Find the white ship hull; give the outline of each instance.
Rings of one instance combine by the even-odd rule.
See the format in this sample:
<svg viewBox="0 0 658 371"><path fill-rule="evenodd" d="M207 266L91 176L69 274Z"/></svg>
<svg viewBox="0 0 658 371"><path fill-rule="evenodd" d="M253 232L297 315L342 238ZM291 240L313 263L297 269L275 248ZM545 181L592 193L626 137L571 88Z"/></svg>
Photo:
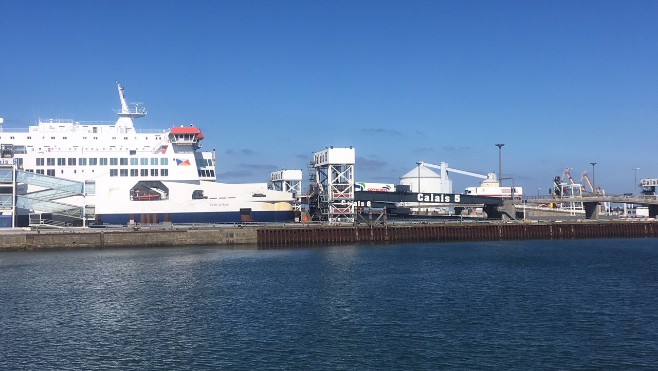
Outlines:
<svg viewBox="0 0 658 371"><path fill-rule="evenodd" d="M266 222L283 222L293 220L294 216L291 206L292 196L284 192L268 190L265 184L227 184L204 182L192 183L162 182L169 192L166 199L140 200L131 191L132 184L119 185L110 183L96 184L95 211L97 221L110 224L143 223L151 224L161 222L184 223ZM208 198L193 199L193 193L199 190L203 191L203 196Z"/></svg>

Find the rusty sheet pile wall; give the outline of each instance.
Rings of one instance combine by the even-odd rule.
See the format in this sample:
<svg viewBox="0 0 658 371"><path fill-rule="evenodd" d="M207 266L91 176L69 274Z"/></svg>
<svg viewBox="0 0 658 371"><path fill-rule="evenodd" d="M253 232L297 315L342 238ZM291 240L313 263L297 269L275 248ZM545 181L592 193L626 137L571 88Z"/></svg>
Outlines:
<svg viewBox="0 0 658 371"><path fill-rule="evenodd" d="M283 246L287 245L381 242L473 241L496 240L551 239L630 237L658 237L658 225L654 222L615 222L593 223L582 223L513 224L494 223L488 224L432 224L376 226L372 227L334 226L276 227L258 228L258 244L264 246Z"/></svg>

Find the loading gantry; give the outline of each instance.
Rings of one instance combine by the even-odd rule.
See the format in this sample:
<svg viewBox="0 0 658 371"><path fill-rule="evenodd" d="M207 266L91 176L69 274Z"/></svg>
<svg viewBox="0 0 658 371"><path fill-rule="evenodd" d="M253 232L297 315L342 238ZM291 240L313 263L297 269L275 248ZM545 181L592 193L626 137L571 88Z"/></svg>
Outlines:
<svg viewBox="0 0 658 371"><path fill-rule="evenodd" d="M327 221L331 223L354 222L355 216L354 191L355 191L354 182L355 148L336 148L330 147L324 150L314 153L311 165L314 170L311 180L309 196L309 212L314 220Z"/></svg>

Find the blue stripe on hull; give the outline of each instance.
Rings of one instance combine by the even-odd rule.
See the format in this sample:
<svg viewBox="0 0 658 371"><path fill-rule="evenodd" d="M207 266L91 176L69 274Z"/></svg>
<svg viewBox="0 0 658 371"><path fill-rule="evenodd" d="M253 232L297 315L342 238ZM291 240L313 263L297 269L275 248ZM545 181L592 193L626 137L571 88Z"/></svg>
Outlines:
<svg viewBox="0 0 658 371"><path fill-rule="evenodd" d="M207 213L190 213L148 214L98 214L101 223L108 224L127 225L130 220L143 224L155 224L164 222L181 223L238 223L243 222L240 212ZM294 220L294 211L252 211L250 215L252 222L290 222Z"/></svg>

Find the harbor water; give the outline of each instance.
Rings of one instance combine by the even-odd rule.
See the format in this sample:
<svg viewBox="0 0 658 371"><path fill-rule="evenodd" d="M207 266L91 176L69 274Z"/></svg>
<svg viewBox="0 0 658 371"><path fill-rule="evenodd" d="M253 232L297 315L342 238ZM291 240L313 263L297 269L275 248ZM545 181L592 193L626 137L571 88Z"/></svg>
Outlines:
<svg viewBox="0 0 658 371"><path fill-rule="evenodd" d="M658 239L594 239L590 240L536 240L530 241L365 245L261 250L241 247L148 248L142 249L12 252L0 253L0 369L83 369L87 370L130 369L513 369L654 369L658 361Z"/></svg>

